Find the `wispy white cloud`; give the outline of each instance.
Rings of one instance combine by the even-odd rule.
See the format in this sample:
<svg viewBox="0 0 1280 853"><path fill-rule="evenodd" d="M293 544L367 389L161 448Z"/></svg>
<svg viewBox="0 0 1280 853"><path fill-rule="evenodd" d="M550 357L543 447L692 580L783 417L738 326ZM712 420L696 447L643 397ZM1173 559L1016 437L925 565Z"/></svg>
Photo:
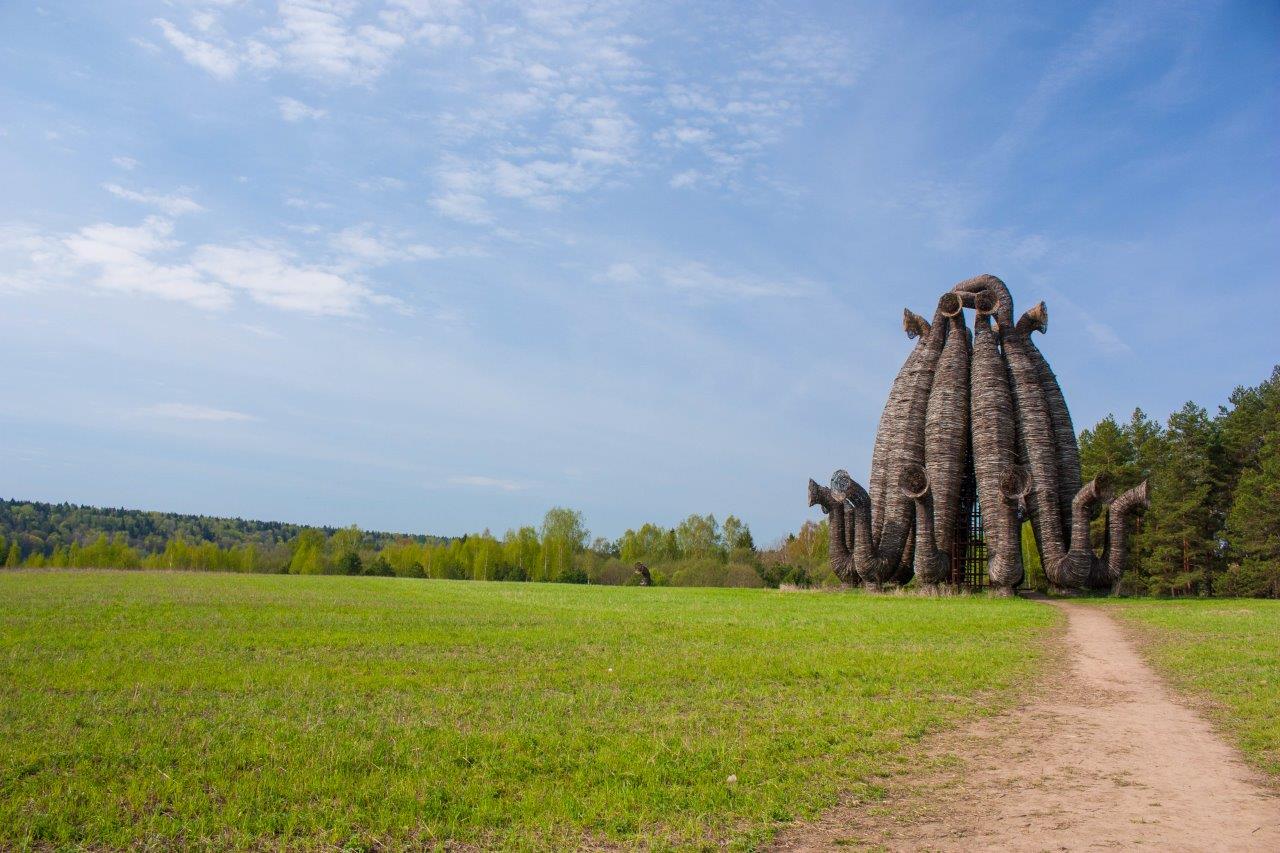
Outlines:
<svg viewBox="0 0 1280 853"><path fill-rule="evenodd" d="M162 30L165 40L179 52L186 61L219 79L229 79L235 75L240 65L240 60L228 50L213 43L191 36L164 18L156 18L152 22Z"/></svg>
<svg viewBox="0 0 1280 853"><path fill-rule="evenodd" d="M706 176L697 170L692 169L688 169L675 174L671 177L668 183L670 187L677 189L681 189L695 186L704 180Z"/></svg>
<svg viewBox="0 0 1280 853"><path fill-rule="evenodd" d="M714 134L709 128L692 126L683 121L679 121L675 124L661 129L654 134L654 138L661 144L672 146L703 144L709 144L714 138Z"/></svg>
<svg viewBox="0 0 1280 853"><path fill-rule="evenodd" d="M1003 265L1011 261L1024 265L1036 264L1054 256L1060 257L1067 251L1048 235L1009 225L985 223L981 215L984 197L982 189L958 182L930 181L917 181L897 188L881 202L890 209L906 209L918 213L928 224L928 246L946 252L970 255Z"/></svg>
<svg viewBox="0 0 1280 853"><path fill-rule="evenodd" d="M373 22L357 23L353 20L358 11L356 5L346 0L283 0L277 7L279 21L264 33L277 46L285 64L302 73L356 83L366 82L380 75L395 54L406 42L406 35Z"/></svg>
<svg viewBox="0 0 1280 853"><path fill-rule="evenodd" d="M301 262L291 252L277 247L249 244L230 246L204 245L196 249L191 258L191 265L210 280L226 288L243 291L256 302L285 310L321 315L348 315L357 313L366 303L379 301L371 290L359 282L330 270Z"/></svg>
<svg viewBox="0 0 1280 853"><path fill-rule="evenodd" d="M409 44L421 44L437 50L469 42L470 36L453 21L468 10L451 2L421 3L410 0L392 0L373 10L350 0L279 0L270 23L233 36L225 33L217 10L205 8L191 15L191 27L198 36L161 17L153 20L166 39L189 63L220 79L231 79L242 67L265 70L281 67L302 75L336 83L366 85L377 79Z"/></svg>
<svg viewBox="0 0 1280 853"><path fill-rule="evenodd" d="M1132 348L1111 325L1100 319L1094 311L1087 309L1070 298L1061 288L1049 287L1048 294L1050 298L1047 303L1052 312L1053 308L1064 309L1072 321L1082 323L1085 330L1099 351L1108 355L1122 355L1132 353Z"/></svg>
<svg viewBox="0 0 1280 853"><path fill-rule="evenodd" d="M217 422L243 422L257 419L253 416L242 412L194 404L169 402L156 404L136 410L136 414L145 417L192 421Z"/></svg>
<svg viewBox="0 0 1280 853"><path fill-rule="evenodd" d="M288 207L300 210L328 210L333 209L334 205L328 202L309 199L298 196L289 196L285 198L283 203Z"/></svg>
<svg viewBox="0 0 1280 853"><path fill-rule="evenodd" d="M804 282L773 280L744 275L736 276L717 273L701 262L685 262L661 270L662 279L668 287L696 300L735 300L774 297L788 298L804 295L809 289Z"/></svg>
<svg viewBox="0 0 1280 853"><path fill-rule="evenodd" d="M529 485L519 482L505 479L476 475L461 475L450 477L448 481L451 484L498 491L513 492L527 489Z"/></svg>
<svg viewBox="0 0 1280 853"><path fill-rule="evenodd" d="M211 9L206 9L193 12L191 16L191 22L194 27L202 32L208 33L215 31L218 27L218 15Z"/></svg>
<svg viewBox="0 0 1280 853"><path fill-rule="evenodd" d="M617 262L610 265L604 272L597 276L598 280L627 284L641 280L641 274L636 265L629 262Z"/></svg>
<svg viewBox="0 0 1280 853"><path fill-rule="evenodd" d="M0 290L15 292L28 292L50 287L59 283L59 277L56 271L66 253L66 248L56 236L47 234L32 226L20 224L0 225Z"/></svg>
<svg viewBox="0 0 1280 853"><path fill-rule="evenodd" d="M536 209L554 210L569 197L591 191L634 165L639 137L635 123L612 98L564 98L551 107L550 103L541 105L554 111L551 132L541 146L502 146L501 151L463 159L459 154L437 172L441 190L432 200L442 214L465 222L490 222L493 214L488 207L489 198L518 201Z"/></svg>
<svg viewBox="0 0 1280 853"><path fill-rule="evenodd" d="M291 97L278 97L277 104L281 117L287 122L297 122L308 119L314 120L324 118L328 114L325 109L315 108Z"/></svg>
<svg viewBox="0 0 1280 853"><path fill-rule="evenodd" d="M184 214L200 212L204 209L201 205L186 195L163 194L150 191L134 191L114 183L105 183L102 188L120 198L157 208L164 213L170 216L179 216Z"/></svg>
<svg viewBox="0 0 1280 853"><path fill-rule="evenodd" d="M127 171L132 171L139 165L139 161L133 158L125 156L118 156L113 158L112 162L118 167Z"/></svg>
<svg viewBox="0 0 1280 853"><path fill-rule="evenodd" d="M494 202L511 202L553 211L570 198L608 186L671 158L688 161L668 180L676 188L727 186L789 127L798 124L810 104L830 90L851 84L857 65L851 47L837 35L800 25L780 34L745 28L750 50L734 52L726 71L711 84L679 78L661 83L673 71L640 58L647 39L634 33L645 19L632 3L533 3L520 6L516 21L480 14L466 5L396 2L374 15L362 15L346 3L281 3L279 24L265 32L289 66L347 82L366 82L382 73L396 53L417 41L464 49L448 57L453 91L467 106L447 108L433 118L453 151L436 171L438 185L428 201L442 216L473 224L491 224L501 212ZM672 154L658 158L641 143L653 138Z"/></svg>
<svg viewBox="0 0 1280 853"><path fill-rule="evenodd" d="M748 27L740 36L752 47L717 57L716 72L695 78L677 77L666 81L657 100L658 116L664 123L653 135L661 146L675 151L676 172L667 183L674 188L738 188L742 172L758 165L765 152L790 130L800 125L810 111L829 101L834 93L855 83L867 54L839 34L796 20L789 29L757 32Z"/></svg>
<svg viewBox="0 0 1280 853"><path fill-rule="evenodd" d="M1136 56L1138 44L1163 24L1159 20L1166 15L1158 6L1111 2L1097 7L1083 26L1062 44L1053 54L1031 92L1015 111L1009 124L993 144L986 159L996 166L1026 144L1050 115L1055 102L1075 86L1121 67Z"/></svg>
<svg viewBox="0 0 1280 853"><path fill-rule="evenodd" d="M494 218L488 207L485 198L475 193L450 191L435 195L429 200L432 207L444 217L466 223L478 225L492 223Z"/></svg>
<svg viewBox="0 0 1280 853"><path fill-rule="evenodd" d="M70 234L52 235L27 226L0 227L0 260L5 270L0 285L11 290L87 284L102 290L149 296L188 304L204 311L224 311L234 306L237 295L280 310L316 315L342 316L359 314L371 306L387 306L403 312L408 309L400 300L375 290L366 279L375 268L392 260L421 260L439 257L441 253L421 243L395 240L389 235L362 225L332 234L321 245L330 246L330 252L308 252L321 260L304 260L298 251L280 242L261 240L227 244L206 243L192 247L175 238L174 220L153 215L137 225L93 224Z"/></svg>
<svg viewBox="0 0 1280 853"><path fill-rule="evenodd" d="M239 324L240 328L260 338L271 340L280 340L284 339L284 335L272 329L256 324Z"/></svg>
<svg viewBox="0 0 1280 853"><path fill-rule="evenodd" d="M809 282L798 280L770 279L746 274L738 275L718 271L702 261L671 260L666 262L646 263L627 261L614 262L593 277L595 281L623 285L654 284L694 302L717 302L751 300L763 298L791 298L809 295L815 290Z"/></svg>
<svg viewBox="0 0 1280 853"><path fill-rule="evenodd" d="M368 191L401 191L407 188L408 184L405 180L389 176L379 176L373 178L365 179L358 181L357 185L360 189Z"/></svg>
<svg viewBox="0 0 1280 853"><path fill-rule="evenodd" d="M130 39L130 42L147 53L152 54L159 54L164 51L160 46L149 40L144 38L135 36Z"/></svg>
<svg viewBox="0 0 1280 853"><path fill-rule="evenodd" d="M330 246L343 257L351 259L359 264L377 266L396 261L431 260L442 258L444 253L429 245L400 239L385 230L367 223L341 230L330 237Z"/></svg>
<svg viewBox="0 0 1280 853"><path fill-rule="evenodd" d="M172 239L173 222L157 217L150 217L138 226L121 226L104 223L85 227L62 241L70 255L47 258L45 264L52 272L69 278L75 276L75 265L91 270L90 282L100 288L119 292L144 294L172 301L181 301L206 310L221 310L231 306L231 294L223 285L208 280L188 263L170 263L158 259L181 246Z"/></svg>
<svg viewBox="0 0 1280 853"><path fill-rule="evenodd" d="M1087 318L1085 325L1086 330L1100 350L1111 355L1116 355L1132 353L1132 349L1111 326L1093 318Z"/></svg>
<svg viewBox="0 0 1280 853"><path fill-rule="evenodd" d="M512 205L553 211L572 198L622 183L653 169L668 169L671 188L744 188L743 170L760 167L764 152L834 90L852 84L863 59L842 36L795 17L784 27L758 25L749 13L731 23L733 49L711 41L698 46L700 61L676 67L652 49L651 10L630 0L529 2L502 11L452 1L392 0L367 6L344 0L280 0L269 23L228 37L214 13L195 21L191 33L164 19L155 19L168 41L191 63L224 80L244 67L287 70L337 84L371 85L402 57L411 57L422 80L442 82L440 108L430 118L445 143L445 159L434 169L438 182L428 202L442 217L477 225L492 225ZM277 106L289 122L322 117L325 111L283 96ZM774 184L758 177L749 184L755 192Z"/></svg>

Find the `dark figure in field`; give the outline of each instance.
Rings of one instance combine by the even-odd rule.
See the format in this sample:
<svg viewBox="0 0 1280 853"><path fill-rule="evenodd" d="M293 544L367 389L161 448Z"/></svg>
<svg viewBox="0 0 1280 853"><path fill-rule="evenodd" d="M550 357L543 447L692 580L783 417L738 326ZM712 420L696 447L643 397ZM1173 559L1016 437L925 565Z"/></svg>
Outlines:
<svg viewBox="0 0 1280 853"><path fill-rule="evenodd" d="M635 572L640 578L640 586L653 586L653 581L649 569L641 562L635 563Z"/></svg>

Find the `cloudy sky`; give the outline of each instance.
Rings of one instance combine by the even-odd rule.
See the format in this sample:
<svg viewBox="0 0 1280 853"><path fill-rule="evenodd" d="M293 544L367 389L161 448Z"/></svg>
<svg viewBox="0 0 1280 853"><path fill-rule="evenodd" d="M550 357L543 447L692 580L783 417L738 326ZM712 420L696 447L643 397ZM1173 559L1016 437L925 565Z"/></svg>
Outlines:
<svg viewBox="0 0 1280 853"><path fill-rule="evenodd" d="M582 508L593 532L614 536L646 519L669 524L691 512L738 513L767 541L817 515L805 507L805 481L843 465L864 478L886 389L910 346L899 325L904 305L926 314L952 282L986 271L1003 276L1024 308L1044 298L1053 320L1041 346L1059 374L1079 427L1138 405L1161 418L1188 399L1217 406L1237 383L1256 384L1280 358L1275 316L1280 289L1279 7L1272 3L832 3L329 0L67 3L0 3L0 496L453 534L536 522L551 504Z"/></svg>

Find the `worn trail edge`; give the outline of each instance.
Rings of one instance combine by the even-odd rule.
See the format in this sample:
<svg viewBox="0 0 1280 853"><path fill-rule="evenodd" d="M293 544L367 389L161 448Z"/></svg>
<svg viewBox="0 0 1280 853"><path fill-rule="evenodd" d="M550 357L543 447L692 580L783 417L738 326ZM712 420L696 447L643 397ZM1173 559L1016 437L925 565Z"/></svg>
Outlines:
<svg viewBox="0 0 1280 853"><path fill-rule="evenodd" d="M920 773L895 784L886 802L842 804L817 821L792 828L779 837L774 849L792 851L866 847L894 850L993 850L1028 851L1142 847L1164 851L1280 851L1280 799L1196 711L1183 701L1143 661L1121 627L1098 607L1055 601L1067 616L1065 670L1021 707L935 737L925 745L929 759Z"/></svg>

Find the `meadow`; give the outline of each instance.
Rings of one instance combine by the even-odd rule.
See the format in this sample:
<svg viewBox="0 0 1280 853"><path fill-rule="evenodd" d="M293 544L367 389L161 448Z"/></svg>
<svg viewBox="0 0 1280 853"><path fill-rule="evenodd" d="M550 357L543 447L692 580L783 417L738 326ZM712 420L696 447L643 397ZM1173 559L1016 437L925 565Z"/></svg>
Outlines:
<svg viewBox="0 0 1280 853"><path fill-rule="evenodd" d="M1255 599L1099 600L1098 604L1136 628L1147 656L1172 683L1188 693L1207 699L1213 716L1234 739L1249 761L1280 782L1280 601Z"/></svg>
<svg viewBox="0 0 1280 853"><path fill-rule="evenodd" d="M998 708L1047 656L1045 640L1062 618L1051 608L1019 600L960 597L945 600L827 593L184 573L19 571L0 573L0 847L371 848L400 845L550 849L570 846L751 847L792 819L815 815L844 792L875 799L922 734Z"/></svg>

